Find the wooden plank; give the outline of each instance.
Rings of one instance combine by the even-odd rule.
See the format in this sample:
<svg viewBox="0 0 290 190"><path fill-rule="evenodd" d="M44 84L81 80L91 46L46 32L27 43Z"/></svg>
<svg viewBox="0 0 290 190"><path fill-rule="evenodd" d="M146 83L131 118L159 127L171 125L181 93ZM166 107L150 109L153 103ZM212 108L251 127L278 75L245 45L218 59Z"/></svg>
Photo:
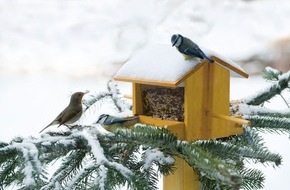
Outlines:
<svg viewBox="0 0 290 190"><path fill-rule="evenodd" d="M197 72L186 79L184 83L185 85L184 94L185 92L184 103L184 114L185 130L186 140L194 140L203 138L203 134L207 134L207 122L205 113L207 101L207 93L206 89L208 80L207 79L208 71L207 73L208 67L208 63L204 62L203 66Z"/></svg>
<svg viewBox="0 0 290 190"><path fill-rule="evenodd" d="M175 157L176 161L175 163L176 169L173 175L164 176L163 181L163 189L166 190L199 190L200 188L200 183L199 183L197 175L196 175L191 167L182 159Z"/></svg>
<svg viewBox="0 0 290 190"><path fill-rule="evenodd" d="M199 64L198 64L189 71L175 82L176 87L177 86L183 82L189 77L192 75L202 67L203 67L204 63L205 65L204 61L202 62Z"/></svg>
<svg viewBox="0 0 290 190"><path fill-rule="evenodd" d="M177 87L176 82L164 81L154 80L140 79L136 78L122 77L116 77L118 76L114 77L114 80L128 82L136 83L141 84L153 85L158 86Z"/></svg>
<svg viewBox="0 0 290 190"><path fill-rule="evenodd" d="M132 110L134 115L142 115L143 113L143 109L142 96L142 92L141 85L136 83L132 83L132 87L133 93L132 91L133 96L132 103L133 103Z"/></svg>
<svg viewBox="0 0 290 190"><path fill-rule="evenodd" d="M250 77L249 76L248 74L236 67L235 67L232 65L223 60L218 57L214 56L210 57L216 62L221 65L227 68L228 69L229 69L246 78Z"/></svg>
<svg viewBox="0 0 290 190"><path fill-rule="evenodd" d="M176 134L179 138L180 139L184 139L184 122L175 121L159 119L160 118L154 118L149 116L139 115L139 122L143 124L153 125L155 126L164 127L169 130L174 134Z"/></svg>
<svg viewBox="0 0 290 190"><path fill-rule="evenodd" d="M250 121L235 117L233 117L225 115L215 113L211 112L207 112L207 116L208 116L220 119L225 120L236 123L241 125L245 125L250 126L251 124L251 122Z"/></svg>
<svg viewBox="0 0 290 190"><path fill-rule="evenodd" d="M208 103L206 112L208 112L226 116L229 116L229 101L230 75L230 71L222 66L218 64L209 64L209 71L208 96ZM218 117L207 116L209 132L208 130L208 134L202 134L211 139L226 137L232 135L244 133L241 125L228 120L217 118Z"/></svg>

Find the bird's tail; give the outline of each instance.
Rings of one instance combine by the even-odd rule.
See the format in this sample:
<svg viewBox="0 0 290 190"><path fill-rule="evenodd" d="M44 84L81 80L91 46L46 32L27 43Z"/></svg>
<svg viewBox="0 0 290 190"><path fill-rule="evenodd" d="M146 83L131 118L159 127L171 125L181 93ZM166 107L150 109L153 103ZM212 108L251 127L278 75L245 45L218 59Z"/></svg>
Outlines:
<svg viewBox="0 0 290 190"><path fill-rule="evenodd" d="M54 121L52 122L44 128L38 133L40 133L52 125L56 124L54 122L56 121Z"/></svg>
<svg viewBox="0 0 290 190"><path fill-rule="evenodd" d="M134 116L125 118L123 118L127 121L124 123L124 127L129 128L127 129L132 129L137 122L138 122L139 118L138 116Z"/></svg>
<svg viewBox="0 0 290 190"><path fill-rule="evenodd" d="M212 63L215 61L213 60L206 55L205 54L204 52L200 50L199 52L200 54L203 58L204 59L205 59Z"/></svg>
<svg viewBox="0 0 290 190"><path fill-rule="evenodd" d="M50 126L52 125L50 123L49 125L42 129L39 133L40 133L46 129Z"/></svg>
<svg viewBox="0 0 290 190"><path fill-rule="evenodd" d="M133 117L129 117L123 118L127 121L131 121L138 120L140 118L137 116L131 116Z"/></svg>

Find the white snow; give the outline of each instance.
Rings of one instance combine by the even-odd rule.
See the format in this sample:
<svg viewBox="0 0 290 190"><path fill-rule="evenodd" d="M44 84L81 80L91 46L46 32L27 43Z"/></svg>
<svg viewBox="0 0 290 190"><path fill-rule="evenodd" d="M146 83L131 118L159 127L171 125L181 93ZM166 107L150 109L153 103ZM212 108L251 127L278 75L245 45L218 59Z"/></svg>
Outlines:
<svg viewBox="0 0 290 190"><path fill-rule="evenodd" d="M120 77L147 80L162 81L171 82L175 82L179 79L199 63L199 59L185 60L183 56L175 48L168 44L157 44L148 47L139 52L135 55L118 70L115 77Z"/></svg>
<svg viewBox="0 0 290 190"><path fill-rule="evenodd" d="M33 173L35 173L35 172L39 174L42 172L42 166L38 158L39 154L38 155L38 150L35 145L27 140L27 141L20 143L14 143L8 147L12 149L14 148L18 149L21 153L22 152L24 160L24 166L23 170L24 176L23 184L26 188L27 187L35 185L35 181Z"/></svg>
<svg viewBox="0 0 290 190"><path fill-rule="evenodd" d="M114 168L120 172L123 176L127 177L133 174L133 172L121 164L120 164L116 162L111 162L108 160L107 159L104 154L103 149L100 144L98 140L95 140L95 134L90 134L89 131L85 130L83 130L81 134L79 135L81 135L87 139L88 143L88 144L91 148L91 152L92 152L96 160L96 164L99 165L107 165Z"/></svg>
<svg viewBox="0 0 290 190"><path fill-rule="evenodd" d="M266 67L265 68L266 71L279 74L280 71L277 70L271 67L268 66Z"/></svg>
<svg viewBox="0 0 290 190"><path fill-rule="evenodd" d="M82 169L81 167L80 170L70 179L66 185L66 190L68 190L75 189L73 188L76 184L76 183L81 176L82 178L82 176L86 171L86 170L91 168L94 167L94 163L90 160L87 160L83 161Z"/></svg>
<svg viewBox="0 0 290 190"><path fill-rule="evenodd" d="M151 167L154 162L157 162L162 165L173 164L175 160L171 157L169 156L165 156L164 153L159 150L155 148L156 149L149 149L145 151L144 156L144 162L143 167L146 171L147 170Z"/></svg>
<svg viewBox="0 0 290 190"><path fill-rule="evenodd" d="M284 114L289 113L289 110L287 109L278 110L276 109L270 109L265 107L259 106L255 106L244 104L240 104L239 107L239 111L240 109L241 113L245 115L250 114L268 113L272 113L272 114L276 113L280 113Z"/></svg>
<svg viewBox="0 0 290 190"><path fill-rule="evenodd" d="M183 54L179 53L177 49L169 44L156 44L147 47L139 52L135 55L118 70L115 77L136 79L137 80L161 81L170 82L176 82L193 68L198 65L202 61L198 58L194 58L189 60L185 60ZM231 65L243 71L243 69L237 64L224 57L219 55L213 51L205 48L202 48L208 56L214 55L226 61Z"/></svg>
<svg viewBox="0 0 290 190"><path fill-rule="evenodd" d="M99 168L99 174L100 175L96 176L94 183L97 184L99 184L100 190L104 190L105 188L105 183L107 175L107 168L105 168L102 164Z"/></svg>

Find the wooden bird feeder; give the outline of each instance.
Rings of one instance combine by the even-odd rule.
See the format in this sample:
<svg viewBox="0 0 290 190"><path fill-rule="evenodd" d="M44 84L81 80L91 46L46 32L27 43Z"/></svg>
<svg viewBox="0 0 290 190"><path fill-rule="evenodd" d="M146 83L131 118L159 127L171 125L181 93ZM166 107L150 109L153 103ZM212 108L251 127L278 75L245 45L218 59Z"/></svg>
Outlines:
<svg viewBox="0 0 290 190"><path fill-rule="evenodd" d="M140 123L164 127L177 134L180 139L189 141L201 139L214 139L242 133L243 131L242 125L250 125L249 121L239 118L230 116L229 112L230 96L230 75L248 78L248 74L239 66L231 61L221 57L212 52L204 51L215 61L213 63L195 58L187 60L171 45L163 44L159 44L148 48L142 51L127 62L119 69L114 78L115 80L128 82L132 83L133 114L138 115ZM187 190L191 189L195 190L199 189L199 185L197 177L192 169L183 160L177 159L176 161L177 169L174 174L164 178L164 190Z"/></svg>

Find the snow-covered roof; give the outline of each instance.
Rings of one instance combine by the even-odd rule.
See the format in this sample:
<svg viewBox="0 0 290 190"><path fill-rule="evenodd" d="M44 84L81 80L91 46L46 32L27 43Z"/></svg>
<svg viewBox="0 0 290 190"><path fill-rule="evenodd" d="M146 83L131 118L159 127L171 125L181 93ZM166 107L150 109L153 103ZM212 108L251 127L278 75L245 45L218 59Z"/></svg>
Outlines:
<svg viewBox="0 0 290 190"><path fill-rule="evenodd" d="M138 83L153 84L163 84L167 86L176 86L183 82L189 75L193 73L200 68L201 64L201 60L197 58L186 60L184 58L175 48L168 44L155 44L157 45L150 46L141 51L122 66L117 72L115 76L115 80L134 82ZM233 62L229 60L222 58L212 51L202 48L206 54L210 56L217 62L234 73L238 74L242 76L247 77L248 75L240 66Z"/></svg>

